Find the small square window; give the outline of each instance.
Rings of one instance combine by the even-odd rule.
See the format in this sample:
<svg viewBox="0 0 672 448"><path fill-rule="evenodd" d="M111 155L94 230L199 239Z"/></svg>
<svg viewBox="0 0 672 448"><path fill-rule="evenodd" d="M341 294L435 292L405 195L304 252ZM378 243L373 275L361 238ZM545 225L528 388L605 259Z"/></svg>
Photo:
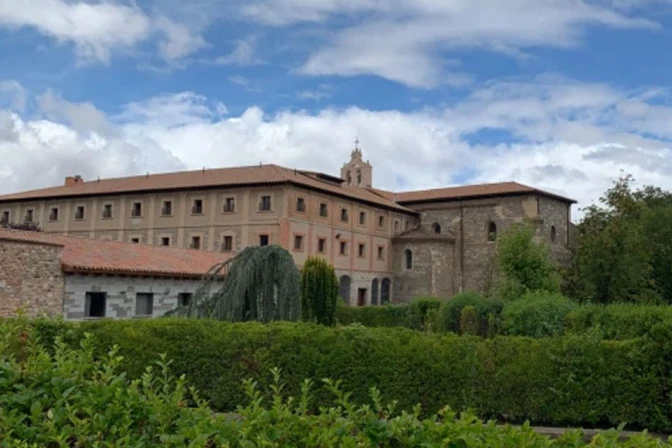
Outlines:
<svg viewBox="0 0 672 448"><path fill-rule="evenodd" d="M269 245L269 236L265 234L263 235L259 235L259 245L261 246L265 246Z"/></svg>
<svg viewBox="0 0 672 448"><path fill-rule="evenodd" d="M113 205L111 204L105 204L103 207L102 218L104 219L108 219L112 218L113 212Z"/></svg>
<svg viewBox="0 0 672 448"><path fill-rule="evenodd" d="M85 296L85 317L98 318L105 317L106 313L106 293L102 292L87 292Z"/></svg>
<svg viewBox="0 0 672 448"><path fill-rule="evenodd" d="M203 214L203 200L201 199L195 199L193 202L192 210L192 214L198 215Z"/></svg>
<svg viewBox="0 0 672 448"><path fill-rule="evenodd" d="M191 238L191 242L190 247L192 249L197 249L197 250L201 248L201 237L199 236L194 236Z"/></svg>
<svg viewBox="0 0 672 448"><path fill-rule="evenodd" d="M173 204L172 201L163 201L162 207L161 210L161 215L164 216L171 216L173 213L172 208Z"/></svg>
<svg viewBox="0 0 672 448"><path fill-rule="evenodd" d="M344 208L342 208L341 211L341 221L346 222L348 222L349 218L348 213L348 209Z"/></svg>
<svg viewBox="0 0 672 448"><path fill-rule="evenodd" d="M301 235L295 235L294 240L294 249L298 251L304 250L303 249L303 236Z"/></svg>
<svg viewBox="0 0 672 448"><path fill-rule="evenodd" d="M324 253L326 250L326 239L324 238L319 238L318 241L318 250L316 250L320 253Z"/></svg>
<svg viewBox="0 0 672 448"><path fill-rule="evenodd" d="M140 242L140 238L134 237L135 238L131 238L131 243L135 244L139 244Z"/></svg>
<svg viewBox="0 0 672 448"><path fill-rule="evenodd" d="M50 209L49 220L50 221L58 221L59 217L59 209L55 207Z"/></svg>
<svg viewBox="0 0 672 448"><path fill-rule="evenodd" d="M321 217L328 217L328 204L326 203L320 203L320 213L319 213Z"/></svg>
<svg viewBox="0 0 672 448"><path fill-rule="evenodd" d="M379 216L378 223L378 227L380 228L384 228L385 224L385 217L383 216Z"/></svg>
<svg viewBox="0 0 672 448"><path fill-rule="evenodd" d="M25 218L25 222L28 223L32 223L34 219L34 212L32 209L28 209L26 212Z"/></svg>
<svg viewBox="0 0 672 448"><path fill-rule="evenodd" d="M233 249L233 237L231 236L224 236L222 246L222 250L225 251L232 251Z"/></svg>
<svg viewBox="0 0 672 448"><path fill-rule="evenodd" d="M85 207L83 206L77 206L76 208L75 215L75 219L78 220L84 220L85 218Z"/></svg>
<svg viewBox="0 0 672 448"><path fill-rule="evenodd" d="M188 306L191 302L193 298L193 294L191 293L178 293L178 304L180 307L184 307Z"/></svg>
<svg viewBox="0 0 672 448"><path fill-rule="evenodd" d="M229 197L225 199L223 212L227 213L231 213L235 212L235 198L231 197Z"/></svg>
<svg viewBox="0 0 672 448"><path fill-rule="evenodd" d="M358 246L358 255L360 258L364 258L365 257L365 253L366 245L362 243L361 242Z"/></svg>
<svg viewBox="0 0 672 448"><path fill-rule="evenodd" d="M378 248L377 255L379 260L385 259L384 258L384 247L380 246Z"/></svg>
<svg viewBox="0 0 672 448"><path fill-rule="evenodd" d="M142 203L140 202L134 202L132 205L131 213L131 217L137 218L142 216Z"/></svg>
<svg viewBox="0 0 672 448"><path fill-rule="evenodd" d="M347 242L343 241L341 241L340 244L340 255L347 255Z"/></svg>
<svg viewBox="0 0 672 448"><path fill-rule="evenodd" d="M361 211L359 215L359 224L361 225L365 225L366 223L366 212L362 211Z"/></svg>
<svg viewBox="0 0 672 448"><path fill-rule="evenodd" d="M270 211L271 209L271 196L262 196L261 199L259 206L259 210L262 211Z"/></svg>
<svg viewBox="0 0 672 448"><path fill-rule="evenodd" d="M136 316L151 316L153 313L153 293L136 293Z"/></svg>
<svg viewBox="0 0 672 448"><path fill-rule="evenodd" d="M161 245L166 247L170 246L170 237L162 237L161 240Z"/></svg>
<svg viewBox="0 0 672 448"><path fill-rule="evenodd" d="M297 199L296 208L297 212L305 212L306 208L305 199L300 197L298 198Z"/></svg>

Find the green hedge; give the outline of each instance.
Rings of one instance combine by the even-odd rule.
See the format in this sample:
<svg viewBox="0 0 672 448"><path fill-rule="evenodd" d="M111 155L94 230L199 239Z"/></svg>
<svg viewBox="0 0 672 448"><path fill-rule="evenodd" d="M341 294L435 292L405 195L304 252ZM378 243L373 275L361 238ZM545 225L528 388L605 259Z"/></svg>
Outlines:
<svg viewBox="0 0 672 448"><path fill-rule="evenodd" d="M563 334L566 316L579 305L558 293L538 292L526 293L521 299L505 303L502 315L503 331L509 335L536 337L547 337Z"/></svg>
<svg viewBox="0 0 672 448"><path fill-rule="evenodd" d="M582 305L570 312L565 319L565 332L581 334L592 331L600 331L606 339L623 340L647 335L657 324L665 322L672 322L672 306L666 305L655 306L651 305L619 304L609 305Z"/></svg>
<svg viewBox="0 0 672 448"><path fill-rule="evenodd" d="M428 330L433 328L438 310L443 301L437 298L430 297L416 298L410 303L403 304L376 306L354 307L348 306L340 302L337 308L336 315L337 322L342 325L349 325L358 323L367 327L402 327L420 330Z"/></svg>
<svg viewBox="0 0 672 448"><path fill-rule="evenodd" d="M478 316L479 322L479 334L485 337L496 331L492 327L492 320L501 314L503 306L503 302L493 299L486 298L480 294L475 292L466 292L457 295L442 304L438 313L436 326L438 331L448 332L461 333L460 322L463 309L468 306L474 307Z"/></svg>
<svg viewBox="0 0 672 448"><path fill-rule="evenodd" d="M174 374L185 374L218 411L231 411L245 402L242 380L252 377L268 384L272 367L280 367L290 395L299 395L300 384L306 377L318 381L323 378L340 379L356 403L367 403L371 386L377 386L387 400L398 400L400 409L409 409L421 402L425 416L448 405L457 410L473 409L481 417L517 422L528 419L537 424L599 426L626 422L634 427L644 427L654 430L672 430L672 404L668 397L672 359L672 332L667 327L659 331L656 339L649 338L627 341L608 341L580 336L540 339L505 337L489 339L432 334L397 328L336 327L328 328L310 324L277 323L265 325L256 323L232 324L203 320L161 319L157 320L111 321L72 325L36 324L46 339L67 332L67 340L74 343L83 331L92 332L102 351L116 344L124 357L122 368L135 378L163 352L173 361L172 367ZM330 405L331 397L324 392L316 395L316 405Z"/></svg>

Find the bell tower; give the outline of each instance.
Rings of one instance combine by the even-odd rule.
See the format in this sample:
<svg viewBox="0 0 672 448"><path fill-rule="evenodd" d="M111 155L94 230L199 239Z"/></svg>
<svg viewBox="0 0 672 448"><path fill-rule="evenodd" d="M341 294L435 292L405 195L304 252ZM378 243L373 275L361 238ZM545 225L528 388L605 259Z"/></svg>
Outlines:
<svg viewBox="0 0 672 448"><path fill-rule="evenodd" d="M341 169L341 177L347 185L364 188L372 186L372 167L368 160L364 161L361 149L359 147L359 140L357 139L355 143L355 148L351 153L351 158L349 162L343 165Z"/></svg>

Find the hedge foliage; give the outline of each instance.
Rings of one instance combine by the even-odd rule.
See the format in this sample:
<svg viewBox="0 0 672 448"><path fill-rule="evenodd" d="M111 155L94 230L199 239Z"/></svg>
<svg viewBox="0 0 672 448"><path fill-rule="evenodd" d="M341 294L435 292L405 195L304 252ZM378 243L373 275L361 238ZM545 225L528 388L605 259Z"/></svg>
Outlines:
<svg viewBox="0 0 672 448"><path fill-rule="evenodd" d="M332 328L303 323L235 324L205 320L162 319L141 321L112 321L78 324L35 323L46 340L59 333L75 344L84 331L93 333L101 353L116 344L124 358L120 367L134 377L142 375L146 366L162 353L172 360L171 371L177 375L185 374L218 411L232 411L246 399L242 381L251 378L265 384L272 380L270 372L273 367L281 368L290 395L299 396L303 379L335 378L342 380L342 388L351 391L353 403L367 403L371 386L377 386L386 398L398 401L399 409L409 410L420 402L425 416L447 405L456 410L473 409L480 417L515 422L530 420L536 424L592 426L615 425L626 421L630 426L656 430L672 430L672 401L668 400L672 374L672 327L661 326L647 338L627 341L605 341L598 338L574 336L538 339L515 337L497 337L490 339L443 334L433 334L397 328L336 327ZM331 397L326 391L316 391L313 403L315 408L330 404Z"/></svg>
<svg viewBox="0 0 672 448"><path fill-rule="evenodd" d="M468 306L473 307L477 313L479 329L478 333L482 336L486 336L490 333L489 329L492 320L490 317L495 317L500 315L503 308L503 302L496 300L486 298L480 294L475 292L468 292L459 294L448 300L444 301L441 306L437 319L437 324L436 326L439 331L460 333L464 332L460 325L463 309Z"/></svg>
<svg viewBox="0 0 672 448"><path fill-rule="evenodd" d="M570 431L554 441L537 434L527 424L521 427L499 426L492 422L485 424L469 413L459 416L448 408L422 421L418 411L406 412L383 400L379 390L371 387L367 406L356 406L338 382L325 380L319 384L305 380L300 387L300 395L292 397L285 393L282 376L276 368L271 371L272 379L263 389L253 380L244 380L245 399L236 410L236 415L214 415L193 389L187 390L184 378L175 378L169 373L170 361L163 359L156 369L134 366L143 373L141 379L133 380L120 369L120 359L116 347L103 355L94 353L93 339L89 335L73 348L57 339L55 344L39 343L22 322L0 322L0 446L20 448L55 447L227 447L236 448L263 447L431 447L548 447L571 448L586 446L579 431ZM670 447L668 443L640 434L623 443L618 441L617 430L596 435L590 446L631 447ZM331 396L331 405L312 412L312 394L320 384ZM41 326L46 335L58 328ZM167 326L164 321L150 326ZM193 325L201 326L200 321L190 321Z"/></svg>
<svg viewBox="0 0 672 448"><path fill-rule="evenodd" d="M672 324L672 306L664 305L612 304L608 305L582 305L569 312L564 320L565 332L579 334L598 331L607 339L623 340L648 335L656 325L666 322Z"/></svg>
<svg viewBox="0 0 672 448"><path fill-rule="evenodd" d="M563 334L566 316L573 310L577 308L577 304L558 293L534 292L524 295L520 300L506 302L503 311L503 329L506 334L536 337L547 337Z"/></svg>
<svg viewBox="0 0 672 448"><path fill-rule="evenodd" d="M411 303L391 305L358 307L351 307L339 302L336 313L336 319L339 324L346 325L358 323L368 327L404 327L419 330L430 330L435 326L437 312L443 301L437 298L429 297L415 299Z"/></svg>

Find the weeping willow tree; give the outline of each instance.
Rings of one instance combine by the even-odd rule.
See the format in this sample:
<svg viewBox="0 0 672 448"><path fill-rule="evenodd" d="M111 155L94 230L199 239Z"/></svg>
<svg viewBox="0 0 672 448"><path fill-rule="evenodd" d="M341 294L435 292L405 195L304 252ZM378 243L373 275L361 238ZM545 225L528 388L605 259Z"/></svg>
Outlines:
<svg viewBox="0 0 672 448"><path fill-rule="evenodd" d="M189 304L172 311L167 315L187 317L209 318L234 322L253 321L267 322L280 320L295 321L300 318L300 274L289 252L277 245L260 247L248 247L235 257L212 267L202 281Z"/></svg>

